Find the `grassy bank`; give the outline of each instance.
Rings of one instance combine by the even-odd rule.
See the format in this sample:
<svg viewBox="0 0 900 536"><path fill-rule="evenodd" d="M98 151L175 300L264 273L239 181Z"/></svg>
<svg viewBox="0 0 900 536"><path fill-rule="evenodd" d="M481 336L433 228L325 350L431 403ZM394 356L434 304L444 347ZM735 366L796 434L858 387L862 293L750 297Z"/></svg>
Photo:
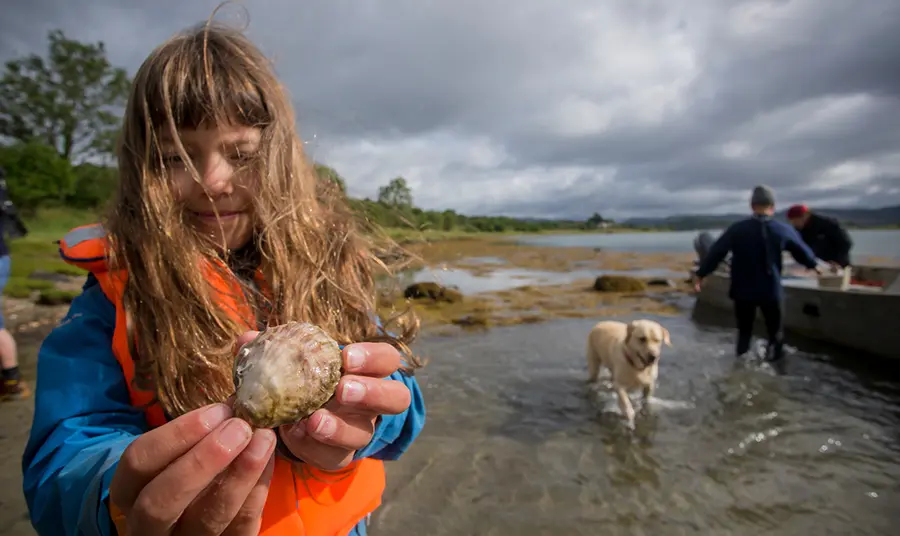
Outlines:
<svg viewBox="0 0 900 536"><path fill-rule="evenodd" d="M47 299L58 298L54 282L46 278L48 273L71 276L82 276L85 272L62 261L59 257L57 241L63 237L67 231L77 226L96 221L97 215L90 212L65 209L43 209L24 219L30 233L24 238L9 241L9 247L12 260L10 280L3 292L7 296L17 298L27 298L37 293Z"/></svg>

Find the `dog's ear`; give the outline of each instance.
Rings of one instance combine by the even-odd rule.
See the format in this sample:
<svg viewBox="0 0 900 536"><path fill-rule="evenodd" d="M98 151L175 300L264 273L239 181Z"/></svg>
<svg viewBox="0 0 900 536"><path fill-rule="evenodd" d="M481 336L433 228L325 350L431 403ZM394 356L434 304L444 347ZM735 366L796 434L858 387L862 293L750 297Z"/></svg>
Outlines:
<svg viewBox="0 0 900 536"><path fill-rule="evenodd" d="M625 341L624 341L626 345L630 342L634 332L636 326L635 326L634 322L632 322L627 325L627 329Z"/></svg>
<svg viewBox="0 0 900 536"><path fill-rule="evenodd" d="M662 327L663 339L664 344L668 347L672 346L670 339L670 334L668 330L666 328Z"/></svg>

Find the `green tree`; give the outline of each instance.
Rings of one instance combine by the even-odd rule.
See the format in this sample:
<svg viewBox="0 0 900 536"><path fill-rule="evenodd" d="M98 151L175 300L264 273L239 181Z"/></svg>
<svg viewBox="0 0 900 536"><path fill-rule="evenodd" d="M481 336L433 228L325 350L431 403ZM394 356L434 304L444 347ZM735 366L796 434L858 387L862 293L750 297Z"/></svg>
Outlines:
<svg viewBox="0 0 900 536"><path fill-rule="evenodd" d="M0 166L4 167L7 175L6 179L10 198L17 207L24 211L31 211L41 206L64 204L68 196L72 194L75 186L76 176L70 163L59 155L52 147L36 142L14 144L0 148Z"/></svg>
<svg viewBox="0 0 900 536"><path fill-rule="evenodd" d="M606 221L599 213L595 212L586 222L586 226L589 228L595 228L597 227Z"/></svg>
<svg viewBox="0 0 900 536"><path fill-rule="evenodd" d="M380 188L378 194L378 202L391 207L398 208L407 208L412 207L413 203L412 192L404 178L398 177L390 181L387 185Z"/></svg>
<svg viewBox="0 0 900 536"><path fill-rule="evenodd" d="M325 180L332 181L339 189L342 193L346 194L346 184L344 180L336 170L326 165L315 163L315 170L317 175L320 180Z"/></svg>
<svg viewBox="0 0 900 536"><path fill-rule="evenodd" d="M34 54L7 62L0 84L0 134L24 142L39 140L55 149L65 160L72 161L95 155L111 155L112 142L119 127L122 106L126 100L130 83L125 70L113 67L108 61L104 43L87 44L66 38L61 29L49 32L49 45L46 59Z"/></svg>
<svg viewBox="0 0 900 536"><path fill-rule="evenodd" d="M79 208L97 208L106 203L111 197L118 183L118 172L116 168L100 166L89 163L84 163L74 167L75 183L71 193L66 200L66 204Z"/></svg>

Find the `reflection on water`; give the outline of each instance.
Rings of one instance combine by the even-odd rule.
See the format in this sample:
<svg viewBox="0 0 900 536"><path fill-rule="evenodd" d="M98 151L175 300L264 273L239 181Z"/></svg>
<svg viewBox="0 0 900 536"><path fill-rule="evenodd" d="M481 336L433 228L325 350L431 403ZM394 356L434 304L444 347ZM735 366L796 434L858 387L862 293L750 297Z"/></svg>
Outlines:
<svg viewBox="0 0 900 536"><path fill-rule="evenodd" d="M563 272L555 272L513 268L497 268L483 273L454 268L432 268L415 271L409 271L400 275L399 281L402 286L418 282L434 282L457 289L464 294L502 291L528 285L552 285L567 284L582 280L595 278L601 275L629 275L635 277L683 278L685 274L659 269L625 271L580 269Z"/></svg>
<svg viewBox="0 0 900 536"><path fill-rule="evenodd" d="M481 334L423 340L417 348L433 359L418 376L428 401L428 421L422 436L401 461L389 464L389 485L383 508L373 519L371 535L416 534L443 535L536 535L699 534L710 535L891 534L890 526L899 521L898 505L900 398L897 375L878 368L873 372L837 366L829 356L795 353L780 374L732 358L733 331L713 326L697 326L686 318L663 318L674 343L661 360L658 398L683 407L652 408L649 414L638 417L634 433L624 429L614 412L604 412L607 393L594 394L585 383L584 340L594 320L570 320L496 329Z"/></svg>

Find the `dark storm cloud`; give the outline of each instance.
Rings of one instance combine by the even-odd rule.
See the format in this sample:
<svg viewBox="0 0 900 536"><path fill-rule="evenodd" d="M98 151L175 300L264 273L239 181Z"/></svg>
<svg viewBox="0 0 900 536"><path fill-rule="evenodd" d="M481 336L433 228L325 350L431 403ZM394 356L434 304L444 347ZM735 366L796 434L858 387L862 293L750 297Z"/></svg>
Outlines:
<svg viewBox="0 0 900 536"><path fill-rule="evenodd" d="M681 1L620 0L601 3L575 0L563 4L536 0L378 1L243 1L250 15L249 33L274 60L295 101L301 132L308 140L315 133L318 154L347 177L353 195L373 195L377 185L401 173L409 179L418 202L427 207L491 213L582 217L596 210L616 216L742 210L750 187L759 182L773 185L784 202L877 205L900 202L900 31L900 3L893 0ZM0 23L0 58L43 49L47 30L60 26L75 39L105 41L113 61L133 71L151 48L178 29L205 19L218 2L78 0L12 1ZM239 11L229 6L222 15L234 21Z"/></svg>

